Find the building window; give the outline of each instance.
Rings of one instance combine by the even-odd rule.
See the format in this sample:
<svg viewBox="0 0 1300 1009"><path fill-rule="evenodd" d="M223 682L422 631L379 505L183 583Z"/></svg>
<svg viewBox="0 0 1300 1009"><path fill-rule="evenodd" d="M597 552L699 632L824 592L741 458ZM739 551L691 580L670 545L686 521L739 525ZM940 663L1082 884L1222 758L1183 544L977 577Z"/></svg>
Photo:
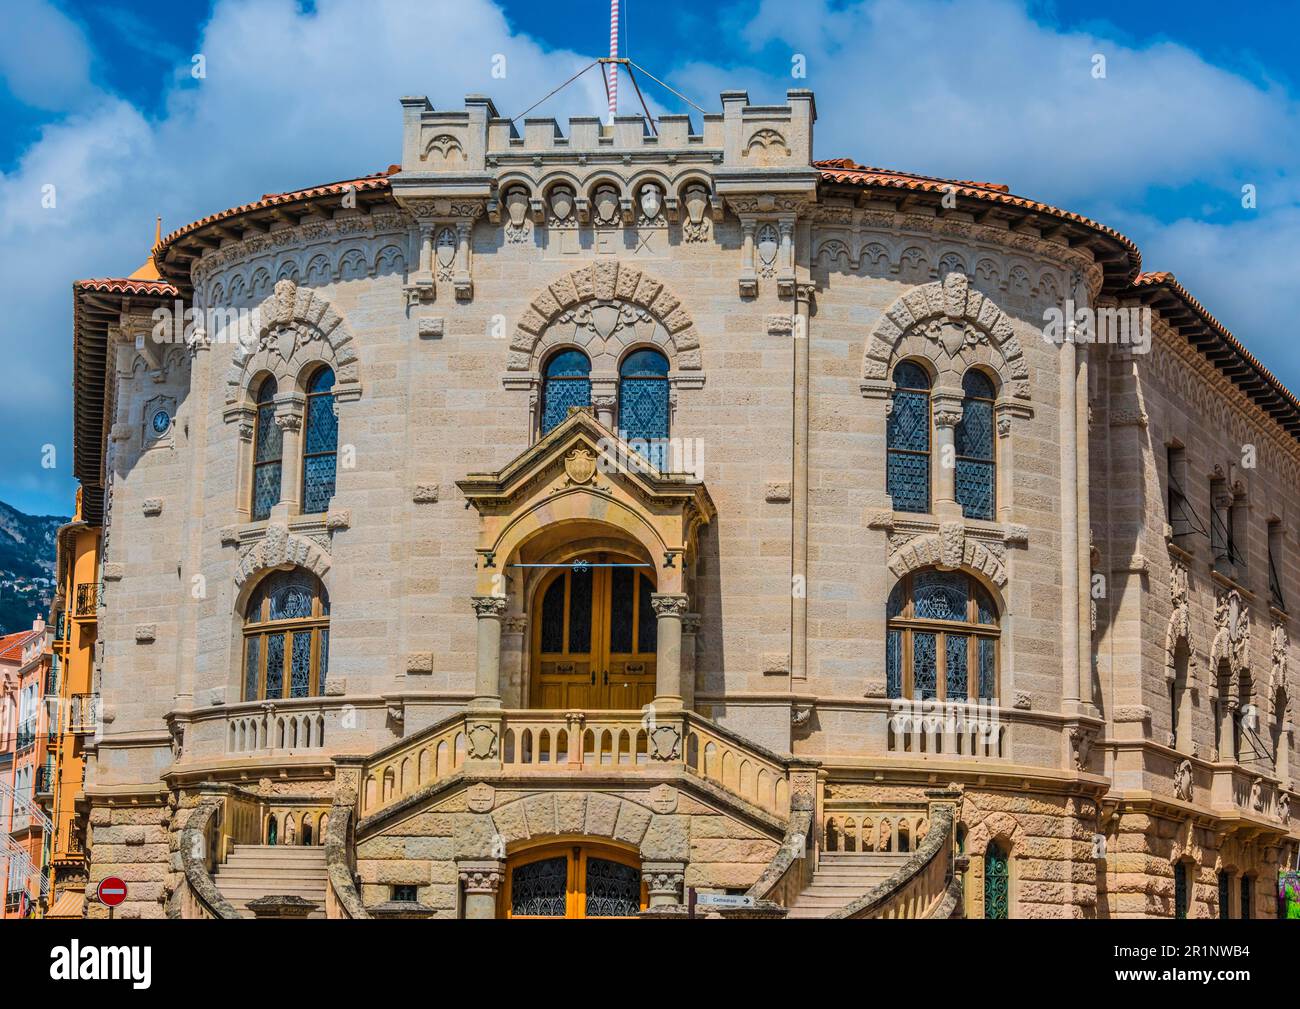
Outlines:
<svg viewBox="0 0 1300 1009"><path fill-rule="evenodd" d="M917 363L901 362L894 371L895 390L887 422L887 487L895 511L927 513L930 507L931 384L928 373Z"/></svg>
<svg viewBox="0 0 1300 1009"><path fill-rule="evenodd" d="M1174 890L1175 918L1179 920L1188 918L1188 868L1185 862L1180 861L1175 863L1173 867L1174 881Z"/></svg>
<svg viewBox="0 0 1300 1009"><path fill-rule="evenodd" d="M989 842L984 859L984 918L998 920L1009 919L1009 870L1007 852L997 841Z"/></svg>
<svg viewBox="0 0 1300 1009"><path fill-rule="evenodd" d="M418 899L418 887L415 885L394 885L392 888L392 900L398 902L416 902Z"/></svg>
<svg viewBox="0 0 1300 1009"><path fill-rule="evenodd" d="M1169 445L1166 450L1167 474L1166 513L1173 537L1177 538L1195 531L1205 534L1204 526L1192 507L1186 495L1186 451L1181 445Z"/></svg>
<svg viewBox="0 0 1300 1009"><path fill-rule="evenodd" d="M305 697L324 695L328 661L329 631L329 600L322 584L310 573L299 570L272 573L257 586L247 606L244 630L244 700Z"/></svg>
<svg viewBox="0 0 1300 1009"><path fill-rule="evenodd" d="M979 370L968 370L963 379L963 405L962 418L955 428L955 452L956 458L955 487L956 501L962 505L964 518L993 520L996 506L996 480L994 422L994 387L992 381Z"/></svg>
<svg viewBox="0 0 1300 1009"><path fill-rule="evenodd" d="M1253 919L1253 876L1242 875L1240 882L1240 918L1246 920Z"/></svg>
<svg viewBox="0 0 1300 1009"><path fill-rule="evenodd" d="M1279 610L1285 610L1286 606L1280 574L1280 569L1283 555L1282 546L1282 525L1279 520L1273 519L1268 522L1267 534L1269 587L1271 604Z"/></svg>
<svg viewBox="0 0 1300 1009"><path fill-rule="evenodd" d="M1230 918L1229 902L1230 898L1230 876L1227 871L1220 869L1217 875L1218 893L1218 917L1224 921Z"/></svg>
<svg viewBox="0 0 1300 1009"><path fill-rule="evenodd" d="M568 348L553 355L546 364L542 394L541 433L546 434L561 423L568 416L570 407L589 407L591 403L590 361L582 351Z"/></svg>
<svg viewBox="0 0 1300 1009"><path fill-rule="evenodd" d="M638 349L629 354L620 367L618 409L618 428L620 437L633 444L633 448L661 471L666 469L669 432L669 391L668 380L669 362L663 354L654 349Z"/></svg>
<svg viewBox="0 0 1300 1009"><path fill-rule="evenodd" d="M303 444L303 513L310 514L326 512L334 494L336 478L337 422L333 392L335 378L333 370L325 366L314 374L307 388Z"/></svg>
<svg viewBox="0 0 1300 1009"><path fill-rule="evenodd" d="M275 422L275 398L278 388L274 377L267 377L260 386L257 395L253 442L254 454L251 518L256 521L268 518L272 507L280 501L281 490L283 442L281 429Z"/></svg>
<svg viewBox="0 0 1300 1009"><path fill-rule="evenodd" d="M925 570L907 574L890 593L887 612L886 664L887 693L890 698L965 700L995 699L998 695L998 613L990 593L966 573Z"/></svg>

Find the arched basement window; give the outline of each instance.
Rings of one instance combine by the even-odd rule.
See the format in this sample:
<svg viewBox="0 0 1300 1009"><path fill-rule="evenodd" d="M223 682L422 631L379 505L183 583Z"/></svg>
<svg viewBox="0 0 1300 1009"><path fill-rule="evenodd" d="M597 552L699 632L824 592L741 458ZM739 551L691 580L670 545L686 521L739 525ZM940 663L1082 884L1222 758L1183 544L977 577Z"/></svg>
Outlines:
<svg viewBox="0 0 1300 1009"><path fill-rule="evenodd" d="M989 919L1009 919L1009 869L1007 853L999 842L991 841L987 847L985 855L984 900L984 918Z"/></svg>
<svg viewBox="0 0 1300 1009"><path fill-rule="evenodd" d="M333 370L325 366L316 372L308 385L305 411L303 449L303 512L309 514L325 512L334 494L336 478L337 438L337 418L335 412L333 390L335 379Z"/></svg>
<svg viewBox="0 0 1300 1009"><path fill-rule="evenodd" d="M257 395L253 443L254 447L251 516L254 521L269 518L272 507L280 501L281 491L283 442L281 429L275 421L275 397L278 391L276 380L269 376L262 382Z"/></svg>
<svg viewBox="0 0 1300 1009"><path fill-rule="evenodd" d="M661 471L666 468L669 431L669 391L668 380L669 362L661 352L651 349L638 349L627 355L620 368L618 429L622 438Z"/></svg>
<svg viewBox="0 0 1300 1009"><path fill-rule="evenodd" d="M979 370L968 370L963 379L963 417L954 430L956 459L955 494L957 502L962 505L964 518L993 520L995 505L995 470L993 413L995 394L992 381Z"/></svg>
<svg viewBox="0 0 1300 1009"><path fill-rule="evenodd" d="M583 352L575 349L565 349L553 355L546 364L542 395L541 434L545 435L565 419L571 407L587 407L591 405L590 360Z"/></svg>
<svg viewBox="0 0 1300 1009"><path fill-rule="evenodd" d="M930 379L923 367L912 362L902 362L894 370L895 390L887 424L887 487L895 511L926 513L930 508L930 452L931 428Z"/></svg>
<svg viewBox="0 0 1300 1009"><path fill-rule="evenodd" d="M329 599L324 587L315 576L301 569L272 573L257 586L245 610L244 639L244 700L253 700L324 695L328 660L329 634Z"/></svg>
<svg viewBox="0 0 1300 1009"><path fill-rule="evenodd" d="M907 574L892 590L887 606L886 681L889 698L938 699L958 701L995 699L998 695L998 643L1000 631L996 606L987 590L968 574L928 569Z"/></svg>

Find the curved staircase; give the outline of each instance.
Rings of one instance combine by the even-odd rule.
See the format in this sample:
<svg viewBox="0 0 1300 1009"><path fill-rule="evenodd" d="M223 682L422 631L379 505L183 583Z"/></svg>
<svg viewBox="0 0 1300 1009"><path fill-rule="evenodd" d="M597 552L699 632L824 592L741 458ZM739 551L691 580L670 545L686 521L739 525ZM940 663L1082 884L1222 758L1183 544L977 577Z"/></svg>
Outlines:
<svg viewBox="0 0 1300 1009"><path fill-rule="evenodd" d="M254 917L247 907L247 901L270 895L298 896L317 903L319 907L305 917L325 919L326 864L324 846L264 845L243 844L233 848L225 862L217 866L213 879L222 896L244 917Z"/></svg>
<svg viewBox="0 0 1300 1009"><path fill-rule="evenodd" d="M911 856L907 853L889 852L822 852L815 872L808 886L793 897L787 918L822 918L840 910L886 881L900 870Z"/></svg>

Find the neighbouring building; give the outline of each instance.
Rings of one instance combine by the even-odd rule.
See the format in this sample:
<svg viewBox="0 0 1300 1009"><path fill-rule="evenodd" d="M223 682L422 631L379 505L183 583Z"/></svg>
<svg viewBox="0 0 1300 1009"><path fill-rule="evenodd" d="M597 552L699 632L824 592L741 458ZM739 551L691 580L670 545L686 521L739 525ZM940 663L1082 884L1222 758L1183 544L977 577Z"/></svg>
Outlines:
<svg viewBox="0 0 1300 1009"><path fill-rule="evenodd" d="M1300 403L1172 275L1142 272L1139 250L1113 229L990 183L932 178L812 157L814 95L792 90L779 106L724 92L718 115L511 123L483 96L447 112L402 98L402 163L373 175L262 197L161 237L136 275L75 283L77 533L63 545L60 598L94 585L95 625L73 623L85 691L99 722L75 750L84 761L90 887L110 873L129 882L124 916L530 917L680 915L690 891L754 897L734 914L809 916L1126 917L1274 916L1277 873L1296 864L1292 612L1300 602Z"/></svg>
<svg viewBox="0 0 1300 1009"><path fill-rule="evenodd" d="M48 761L51 783L43 804L52 826L45 865L50 891L44 918L79 918L84 915L87 874L86 839L86 811L82 796L86 768L85 747L100 726L94 682L96 632L101 594L99 579L99 529L83 520L80 492L75 515L57 532L56 551L57 592L51 617L54 628L50 673L47 677L46 711L51 720Z"/></svg>
<svg viewBox="0 0 1300 1009"><path fill-rule="evenodd" d="M37 803L51 788L52 766L49 760L49 722L44 701L51 656L47 630L43 619L38 618L29 630L0 637L0 795L0 864L4 870L5 885L4 918L32 917L39 913L48 894L48 878L43 871L49 837L49 821Z"/></svg>

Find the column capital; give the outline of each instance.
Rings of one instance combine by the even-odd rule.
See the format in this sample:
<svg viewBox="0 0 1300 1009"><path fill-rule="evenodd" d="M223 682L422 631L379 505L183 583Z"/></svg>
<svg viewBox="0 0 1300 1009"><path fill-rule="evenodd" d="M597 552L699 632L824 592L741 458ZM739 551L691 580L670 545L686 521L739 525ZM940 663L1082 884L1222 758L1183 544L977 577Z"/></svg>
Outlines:
<svg viewBox="0 0 1300 1009"><path fill-rule="evenodd" d="M486 618L501 619L504 615L507 608L508 600L506 596L481 595L471 596L471 602L478 618L482 619Z"/></svg>
<svg viewBox="0 0 1300 1009"><path fill-rule="evenodd" d="M652 608L658 618L673 617L682 618L686 616L690 599L686 594L664 593L652 593L650 597Z"/></svg>
<svg viewBox="0 0 1300 1009"><path fill-rule="evenodd" d="M466 894L479 894L496 895L504 876L503 862L496 860L462 860L457 863L459 878Z"/></svg>
<svg viewBox="0 0 1300 1009"><path fill-rule="evenodd" d="M641 876L646 885L650 906L679 903L685 876L685 863L672 861L643 862Z"/></svg>

